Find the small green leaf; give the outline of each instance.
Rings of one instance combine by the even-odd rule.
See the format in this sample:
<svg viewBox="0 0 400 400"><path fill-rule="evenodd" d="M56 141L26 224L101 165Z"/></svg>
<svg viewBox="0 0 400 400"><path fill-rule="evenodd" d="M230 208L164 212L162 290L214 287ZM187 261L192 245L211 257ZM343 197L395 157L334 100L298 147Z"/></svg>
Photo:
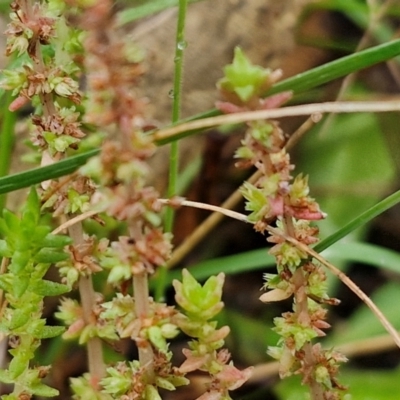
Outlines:
<svg viewBox="0 0 400 400"><path fill-rule="evenodd" d="M21 219L21 230L25 238L30 239L34 237L32 234L35 230L36 227L38 223L38 218L35 212L29 209L24 211L22 216Z"/></svg>
<svg viewBox="0 0 400 400"><path fill-rule="evenodd" d="M29 307L28 309L24 309L14 310L12 314L12 318L9 324L9 328L10 330L14 330L19 328L29 322L31 315L31 310Z"/></svg>
<svg viewBox="0 0 400 400"><path fill-rule="evenodd" d="M63 333L65 332L66 328L62 326L39 326L28 332L34 337L38 339L46 339L55 337L59 336Z"/></svg>
<svg viewBox="0 0 400 400"><path fill-rule="evenodd" d="M61 248L71 243L72 241L70 237L62 235L58 235L48 234L43 240L40 244L44 247L55 248Z"/></svg>
<svg viewBox="0 0 400 400"><path fill-rule="evenodd" d="M3 212L3 217L6 224L10 232L18 232L20 227L20 221L18 217L13 213L10 211L6 209L4 209Z"/></svg>
<svg viewBox="0 0 400 400"><path fill-rule="evenodd" d="M12 261L9 267L9 270L15 274L18 274L25 269L30 261L31 256L30 252L24 251L15 251L12 257Z"/></svg>
<svg viewBox="0 0 400 400"><path fill-rule="evenodd" d="M56 263L62 261L63 261L69 258L69 255L65 253L55 251L50 249L44 248L43 247L34 257L34 261L38 263Z"/></svg>
<svg viewBox="0 0 400 400"><path fill-rule="evenodd" d="M47 397L54 397L59 395L59 391L44 384L39 382L39 383L32 384L30 388L32 391L32 393L38 396Z"/></svg>
<svg viewBox="0 0 400 400"><path fill-rule="evenodd" d="M165 339L162 334L160 327L156 326L151 326L148 330L148 335L151 342L155 347L162 351L167 351L168 348L167 343Z"/></svg>
<svg viewBox="0 0 400 400"><path fill-rule="evenodd" d="M6 273L7 274L0 275L0 289L1 289L7 292L11 292L13 285L14 278L12 274Z"/></svg>
<svg viewBox="0 0 400 400"><path fill-rule="evenodd" d="M177 389L176 388L172 382L171 382L167 379L160 377L156 377L156 382L157 386L161 388L169 391L173 391Z"/></svg>
<svg viewBox="0 0 400 400"><path fill-rule="evenodd" d="M29 285L30 281L30 276L20 274L17 280L15 280L12 289L12 294L17 298L22 296L26 291Z"/></svg>
<svg viewBox="0 0 400 400"><path fill-rule="evenodd" d="M25 228L24 230L24 234L27 234L29 238L30 237L32 245L32 247L37 248L48 247L42 243L46 240L45 239L49 234L51 230L50 226L46 225L36 225L31 231L26 232Z"/></svg>
<svg viewBox="0 0 400 400"><path fill-rule="evenodd" d="M8 369L10 376L13 380L13 381L21 375L25 370L29 368L29 359L21 358L16 355L11 361L9 365L9 369ZM10 353L12 352L11 350Z"/></svg>
<svg viewBox="0 0 400 400"><path fill-rule="evenodd" d="M33 292L41 296L58 296L62 294L66 293L70 291L70 288L66 285L55 282L54 282L47 280L40 280L33 285L31 289L32 291Z"/></svg>
<svg viewBox="0 0 400 400"><path fill-rule="evenodd" d="M145 400L163 400L158 392L157 388L152 385L147 385L145 391Z"/></svg>
<svg viewBox="0 0 400 400"><path fill-rule="evenodd" d="M7 384L11 384L15 381L10 377L8 370L0 369L0 381Z"/></svg>
<svg viewBox="0 0 400 400"><path fill-rule="evenodd" d="M0 240L0 256L3 257L7 257L7 258L11 257L12 253L8 246L6 241L4 240Z"/></svg>
<svg viewBox="0 0 400 400"><path fill-rule="evenodd" d="M4 220L4 219L1 218L0 221L0 234L1 232L4 236L8 236L8 234L10 231L7 225ZM3 208L3 216L4 214L5 208L4 210Z"/></svg>

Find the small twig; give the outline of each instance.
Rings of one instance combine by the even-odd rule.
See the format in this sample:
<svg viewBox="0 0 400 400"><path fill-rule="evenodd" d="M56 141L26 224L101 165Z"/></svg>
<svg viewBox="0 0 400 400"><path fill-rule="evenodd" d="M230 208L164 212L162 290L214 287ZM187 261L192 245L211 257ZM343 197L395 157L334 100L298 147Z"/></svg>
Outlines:
<svg viewBox="0 0 400 400"><path fill-rule="evenodd" d="M168 263L168 268L171 268L181 261L201 240L205 238L210 231L223 219L224 215L219 212L215 212L201 223L179 247L175 249ZM239 188L234 192L222 203L221 208L226 209L232 209L237 205L242 198L241 192ZM262 175L258 170L247 181L254 184Z"/></svg>
<svg viewBox="0 0 400 400"><path fill-rule="evenodd" d="M306 245L287 235L278 229L268 226L267 229L270 233L279 236L283 238L308 254L317 260L331 271L336 276L368 306L391 336L400 349L400 336L396 330L374 303L353 281L337 268L326 260L319 254Z"/></svg>
<svg viewBox="0 0 400 400"><path fill-rule="evenodd" d="M330 102L293 106L276 109L252 111L223 115L192 121L175 126L159 130L154 133L153 137L155 141L164 140L185 132L198 129L209 128L221 125L235 124L264 119L271 119L294 116L309 115L320 113L347 113L370 112L388 112L400 110L400 101L396 101L376 102Z"/></svg>
<svg viewBox="0 0 400 400"><path fill-rule="evenodd" d="M52 231L52 234L56 235L57 234L58 234L64 230L71 227L76 224L101 212L102 211L91 210L76 216L68 220Z"/></svg>
<svg viewBox="0 0 400 400"><path fill-rule="evenodd" d="M242 222L249 222L246 215L241 213L226 209L222 207L208 204L204 203L186 200L180 200L178 205L182 206L186 206L196 208L207 210L220 213L232 218L238 220ZM164 199L159 199L158 201L163 204L173 205L176 206L177 204L176 200Z"/></svg>
<svg viewBox="0 0 400 400"><path fill-rule="evenodd" d="M321 121L322 117L322 114L318 113L314 114L313 114L308 118L303 123L290 137L285 147L287 151L294 147L297 142L312 128L314 127L314 125Z"/></svg>

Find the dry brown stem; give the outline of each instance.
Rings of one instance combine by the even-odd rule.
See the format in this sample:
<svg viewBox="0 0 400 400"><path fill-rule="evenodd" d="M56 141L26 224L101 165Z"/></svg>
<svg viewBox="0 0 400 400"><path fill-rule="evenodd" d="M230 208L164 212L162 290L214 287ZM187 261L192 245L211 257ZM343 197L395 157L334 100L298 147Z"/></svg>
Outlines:
<svg viewBox="0 0 400 400"><path fill-rule="evenodd" d="M209 128L217 126L242 123L251 121L267 119L275 119L285 117L306 115L330 113L349 113L372 112L388 112L400 110L400 100L393 101L350 102L330 102L293 106L275 109L243 112L233 114L223 115L192 121L175 126L158 130L154 133L153 138L155 142L168 139L188 131Z"/></svg>

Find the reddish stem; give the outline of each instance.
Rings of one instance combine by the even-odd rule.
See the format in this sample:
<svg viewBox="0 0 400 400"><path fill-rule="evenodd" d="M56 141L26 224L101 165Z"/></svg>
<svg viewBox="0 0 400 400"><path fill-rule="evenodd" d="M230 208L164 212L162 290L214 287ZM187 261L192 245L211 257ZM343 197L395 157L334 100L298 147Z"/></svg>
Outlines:
<svg viewBox="0 0 400 400"><path fill-rule="evenodd" d="M149 299L148 276L146 272L134 275L133 281L135 304L135 311L142 324L149 315ZM139 359L141 366L145 368L147 379L150 383L154 377L154 355L153 350L150 344L146 339L142 341L138 341L138 345Z"/></svg>
<svg viewBox="0 0 400 400"><path fill-rule="evenodd" d="M92 382L96 387L98 383L104 376L106 372L103 357L101 340L97 337L95 337L88 340L87 346L88 358L88 366L92 381ZM95 300L95 294L91 276L86 277L82 275L79 280L79 289L83 312L84 320L86 324L95 324L96 322L95 317L93 313L93 309L96 303ZM68 228L68 230L75 246L79 246L84 240L82 226L80 222Z"/></svg>

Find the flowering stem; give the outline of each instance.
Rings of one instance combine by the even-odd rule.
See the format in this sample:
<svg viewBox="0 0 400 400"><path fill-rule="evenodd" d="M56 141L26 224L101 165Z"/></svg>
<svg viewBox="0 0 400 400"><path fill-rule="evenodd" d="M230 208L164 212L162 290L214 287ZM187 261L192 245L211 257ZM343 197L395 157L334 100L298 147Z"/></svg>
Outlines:
<svg viewBox="0 0 400 400"><path fill-rule="evenodd" d="M105 376L105 367L102 355L102 346L99 338L91 338L88 342L88 363L93 385L96 387L101 378ZM85 323L89 324L93 322L93 309L95 305L95 295L91 276L87 277L81 276L79 282L79 288L82 304ZM52 93L40 92L39 98L42 105L44 117L50 117L57 114L57 112ZM75 246L79 247L84 241L83 232L81 222L69 227L69 233ZM35 52L33 60L35 64L36 71L44 74L46 69L43 58L41 47L38 42L35 46ZM31 0L23 0L21 3L21 9L26 15L29 20L33 20L33 8ZM41 165L53 164L54 160L46 149L42 154Z"/></svg>
<svg viewBox="0 0 400 400"><path fill-rule="evenodd" d="M279 230L268 225L267 230L274 235L281 236L286 240L305 252L325 266L336 276L368 306L391 336L399 348L400 346L400 335L392 325L367 295L349 278L341 271L322 257L321 255L308 246L289 236L284 234Z"/></svg>
<svg viewBox="0 0 400 400"><path fill-rule="evenodd" d="M302 326L307 327L311 325L311 321L308 304L308 297L306 292L307 280L304 274L302 267L299 267L293 275L293 282L296 288L294 292L294 296L296 307L297 320ZM315 356L314 356L311 342L306 342L301 350L304 352L304 369L314 371L316 364ZM316 381L311 373L307 382L310 388L310 392L312 400L324 400L324 387ZM285 215L283 217L283 224L286 234L290 237L295 237L295 231L292 217Z"/></svg>

